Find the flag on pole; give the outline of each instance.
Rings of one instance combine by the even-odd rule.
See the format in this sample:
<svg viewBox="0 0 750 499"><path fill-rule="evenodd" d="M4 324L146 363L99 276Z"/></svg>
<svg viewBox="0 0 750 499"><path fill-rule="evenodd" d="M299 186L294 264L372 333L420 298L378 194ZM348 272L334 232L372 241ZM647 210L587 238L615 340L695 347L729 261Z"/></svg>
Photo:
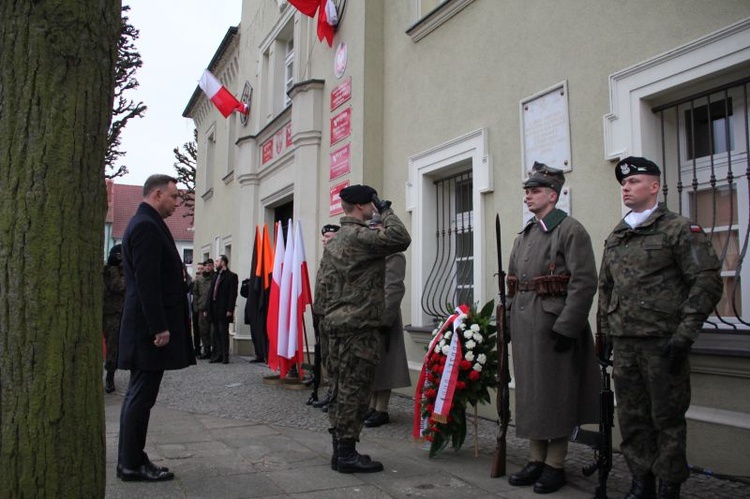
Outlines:
<svg viewBox="0 0 750 499"><path fill-rule="evenodd" d="M306 309L312 302L312 296L306 259L301 223L298 219L296 227L292 274L292 283L289 322L289 339L286 358L291 359L296 363L301 365L303 361L304 327L304 314Z"/></svg>
<svg viewBox="0 0 750 499"><path fill-rule="evenodd" d="M267 319L267 330L269 343L267 361L270 368L275 371L279 370L279 361L277 348L279 331L279 315L281 288L283 261L285 257L285 244L281 222L277 222L276 227L276 237L275 242L276 246L274 256Z"/></svg>
<svg viewBox="0 0 750 499"><path fill-rule="evenodd" d="M326 40L330 47L332 45L334 32L338 22L338 13L336 9L336 5L330 0L289 0L287 1L305 15L312 18L318 12L317 34L320 41Z"/></svg>
<svg viewBox="0 0 750 499"><path fill-rule="evenodd" d="M294 257L294 248L295 244L293 232L293 223L289 218L286 242L284 260L282 267L282 274L279 300L278 323L278 344L277 353L279 357L280 373L282 378L286 375L292 363L287 356L288 354L290 325L289 321L290 313L292 285L292 276Z"/></svg>
<svg viewBox="0 0 750 499"><path fill-rule="evenodd" d="M242 103L228 91L214 75L209 70L204 70L199 82L200 87L206 95L214 104L220 112L226 118L235 110L243 114L247 114L248 110L246 105Z"/></svg>

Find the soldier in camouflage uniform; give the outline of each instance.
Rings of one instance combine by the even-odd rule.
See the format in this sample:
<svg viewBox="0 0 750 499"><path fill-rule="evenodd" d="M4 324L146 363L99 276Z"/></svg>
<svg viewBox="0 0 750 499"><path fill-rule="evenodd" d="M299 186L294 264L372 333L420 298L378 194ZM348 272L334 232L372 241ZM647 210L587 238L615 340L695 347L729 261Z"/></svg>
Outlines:
<svg viewBox="0 0 750 499"><path fill-rule="evenodd" d="M201 275L196 276L193 286L193 309L197 310L198 320L198 326L201 337L201 342L203 346L203 353L197 358L204 359L210 359L212 354L211 349L211 324L208 320L207 315L208 299L211 281L214 273L213 268L213 259L207 259L203 264L203 269Z"/></svg>
<svg viewBox="0 0 750 499"><path fill-rule="evenodd" d="M345 473L383 471L383 464L355 451L370 397L375 368L379 360L382 318L384 312L385 256L406 250L411 242L409 234L401 221L390 208L390 202L378 199L376 191L369 186L353 185L342 190L340 196L345 214L340 221L341 228L336 236L326 244L316 287L315 308L322 316L321 325L329 335L327 365L335 396L328 409L333 444L332 469ZM383 229L370 229L368 223L376 209L381 213Z"/></svg>
<svg viewBox="0 0 750 499"><path fill-rule="evenodd" d="M599 280L599 308L600 326L614 351L613 370L618 416L622 437L621 450L633 475L632 488L626 498L654 497L657 493L655 477L659 477L658 498L679 498L680 486L689 476L686 455L686 426L685 415L690 403L690 371L688 359L691 346L722 294L721 265L708 239L701 228L657 202L661 172L657 165L645 158L629 157L617 163L616 176L622 187L623 202L631 211L615 228L606 240Z"/></svg>
<svg viewBox="0 0 750 499"><path fill-rule="evenodd" d="M124 302L125 290L125 282L122 262L121 245L117 244L111 248L107 262L103 270L103 280L104 284L103 297L103 327L106 345L105 371L106 369L105 392L110 393L115 391L114 378L117 365L120 324Z"/></svg>

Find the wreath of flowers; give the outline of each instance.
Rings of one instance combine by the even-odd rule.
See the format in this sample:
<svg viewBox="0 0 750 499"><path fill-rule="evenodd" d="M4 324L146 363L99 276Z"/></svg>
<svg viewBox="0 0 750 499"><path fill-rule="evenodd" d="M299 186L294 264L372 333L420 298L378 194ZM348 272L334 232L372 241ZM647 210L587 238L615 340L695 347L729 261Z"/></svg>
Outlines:
<svg viewBox="0 0 750 499"><path fill-rule="evenodd" d="M475 307L470 308L464 305L457 308L455 313L439 324L438 328L433 331L433 337L425 357L415 399L415 407L413 437L430 441L430 457L434 457L450 443L456 452L463 445L466 435L466 409L469 405L476 406L480 403L491 403L489 390L497 386L498 359L495 353L497 327L491 321L494 303L491 299L478 313ZM442 404L442 413L435 414L437 404ZM452 393L450 404L443 400ZM443 380L452 375L453 380Z"/></svg>

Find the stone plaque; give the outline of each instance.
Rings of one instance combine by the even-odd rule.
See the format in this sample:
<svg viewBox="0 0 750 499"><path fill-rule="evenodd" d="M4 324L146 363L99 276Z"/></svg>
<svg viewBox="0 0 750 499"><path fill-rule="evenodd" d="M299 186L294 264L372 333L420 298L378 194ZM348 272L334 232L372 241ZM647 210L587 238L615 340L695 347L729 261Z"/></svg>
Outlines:
<svg viewBox="0 0 750 499"><path fill-rule="evenodd" d="M551 167L567 171L572 170L571 157L570 134L567 89L567 84L564 82L552 88L523 100L521 104L523 156L523 171L522 178L526 179L535 160L544 163Z"/></svg>

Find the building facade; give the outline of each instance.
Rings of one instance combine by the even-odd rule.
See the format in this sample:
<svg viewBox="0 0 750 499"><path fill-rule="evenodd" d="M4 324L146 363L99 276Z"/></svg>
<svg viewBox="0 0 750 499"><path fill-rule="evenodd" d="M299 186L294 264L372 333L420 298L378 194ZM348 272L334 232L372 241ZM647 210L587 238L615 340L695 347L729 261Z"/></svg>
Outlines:
<svg viewBox="0 0 750 499"><path fill-rule="evenodd" d="M317 19L307 17L282 0L244 0L240 25L230 28L209 67L231 92L251 103L248 119L235 114L225 120L197 90L184 112L198 128L195 242L198 259L225 253L240 276L249 276L255 226L293 219L302 221L311 276L322 254L318 228L339 218L336 194L346 184L366 183L375 187L405 221L414 239L408 255L407 293L402 305L410 366L416 376L435 321L448 314L447 303L483 303L497 296L494 217L501 215L503 252L507 260L513 239L526 220L521 183L535 160L566 170L567 183L560 206L581 221L590 233L599 259L605 237L625 213L612 169L619 158L631 155L650 157L664 170L663 198L670 207L704 225L724 263L725 296L693 348L693 401L689 414L689 462L729 474L748 474L736 442L750 438L750 276L743 276L750 221L748 90L750 86L750 4L742 0L715 3L695 0L631 1L568 0L558 1L421 0L335 1L341 14L332 47L317 39ZM248 326L236 325L234 347L238 352L250 343Z"/></svg>

